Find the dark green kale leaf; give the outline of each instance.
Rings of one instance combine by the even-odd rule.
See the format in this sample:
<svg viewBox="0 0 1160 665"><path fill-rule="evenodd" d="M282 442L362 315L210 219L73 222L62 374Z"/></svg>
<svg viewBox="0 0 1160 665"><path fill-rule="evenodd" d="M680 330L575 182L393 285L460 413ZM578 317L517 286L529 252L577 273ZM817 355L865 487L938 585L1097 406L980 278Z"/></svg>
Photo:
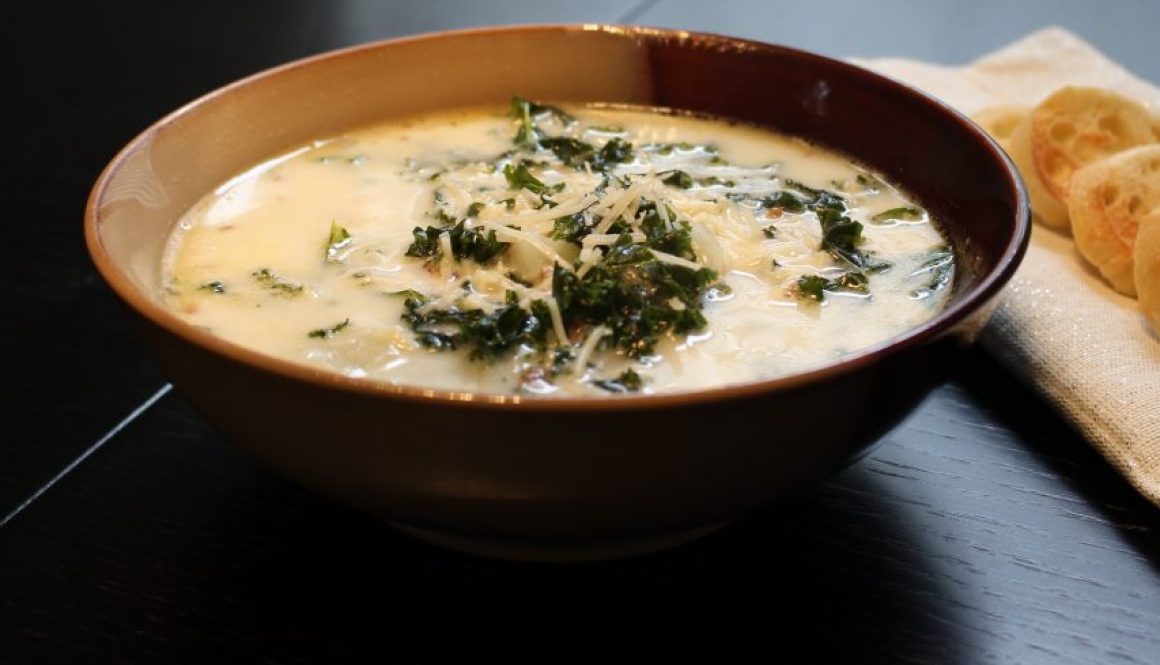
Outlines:
<svg viewBox="0 0 1160 665"><path fill-rule="evenodd" d="M548 193L561 191L565 183L559 183L553 186L547 185L532 175L524 162L515 167L510 164L504 166L503 173L511 189L526 189L533 193L542 195Z"/></svg>
<svg viewBox="0 0 1160 665"><path fill-rule="evenodd" d="M470 259L480 264L484 264L490 261L509 247L510 243L498 241L495 230L487 230L486 233L476 228L467 228L462 220L449 231L453 254L457 260Z"/></svg>
<svg viewBox="0 0 1160 665"><path fill-rule="evenodd" d="M596 155L589 161L595 171L605 172L613 166L631 160L633 156L633 148L632 144L620 138L613 138L604 144Z"/></svg>
<svg viewBox="0 0 1160 665"><path fill-rule="evenodd" d="M349 246L352 241L352 236L345 228L332 221L329 232L328 239L325 251L325 258L328 263L340 263L342 259L340 253L344 249Z"/></svg>
<svg viewBox="0 0 1160 665"><path fill-rule="evenodd" d="M581 168L585 162L589 162L596 149L592 144L568 137L561 136L559 137L548 137L540 140L540 145L552 151L561 162L573 168Z"/></svg>
<svg viewBox="0 0 1160 665"><path fill-rule="evenodd" d="M666 333L682 334L702 328L707 323L702 311L705 291L718 278L715 272L706 268L696 270L658 261L647 246L633 244L629 235L623 234L608 250L604 257L582 277L557 265L553 271L552 290L567 328L586 328L601 325L609 327L612 346L635 358L651 354L659 338Z"/></svg>
<svg viewBox="0 0 1160 665"><path fill-rule="evenodd" d="M262 286L266 289L278 295L287 296L296 296L301 294L305 290L302 285L282 277L274 273L269 268L262 268L251 273L251 276Z"/></svg>
<svg viewBox="0 0 1160 665"><path fill-rule="evenodd" d="M867 294L869 290L869 281L866 275L860 272L846 272L835 278L831 279L817 275L806 275L799 278L796 283L799 297L805 300L820 302L824 300L825 292L843 292L861 294Z"/></svg>
<svg viewBox="0 0 1160 665"><path fill-rule="evenodd" d="M821 225L823 236L820 248L827 251L836 259L858 272L875 273L884 271L892 267L889 262L879 259L858 247L862 242L862 224L852 219L846 214L847 208L844 198L831 191L809 187L796 181L786 179L785 185L810 197L804 201L805 208L815 213Z"/></svg>
<svg viewBox="0 0 1160 665"><path fill-rule="evenodd" d="M913 272L910 276L929 275L927 283L911 292L910 296L914 299L926 299L950 285L954 264L954 254L947 245L940 245L933 249L920 268Z"/></svg>
<svg viewBox="0 0 1160 665"><path fill-rule="evenodd" d="M552 115L560 124L571 125L575 120L571 115L556 107L535 102L515 95L511 102L509 114L518 124L517 131L513 141L518 147L530 150L537 150L544 135L542 131L536 124L536 120L546 115Z"/></svg>
<svg viewBox="0 0 1160 665"><path fill-rule="evenodd" d="M723 161L718 158L719 147L711 144L696 144L688 142L659 142L657 143L649 143L642 146L642 150L652 153L665 156L683 152L699 152L709 156L712 163L719 163Z"/></svg>
<svg viewBox="0 0 1160 665"><path fill-rule="evenodd" d="M643 386L643 382L640 376L633 369L627 369L614 379L604 379L591 381L593 385L609 392L618 394L632 392L639 392Z"/></svg>
<svg viewBox="0 0 1160 665"><path fill-rule="evenodd" d="M693 186L694 182L692 177L687 173L681 170L675 170L661 180L664 184L681 189L688 189Z"/></svg>
<svg viewBox="0 0 1160 665"><path fill-rule="evenodd" d="M441 258L443 251L439 238L444 232L449 235L453 255L456 260L470 259L481 264L487 263L508 248L509 243L498 241L495 230L483 231L474 227L468 228L464 219L448 229L431 226L425 228L415 227L412 232L414 240L405 253L409 257L424 258L429 261Z"/></svg>
<svg viewBox="0 0 1160 665"><path fill-rule="evenodd" d="M798 181L791 179L787 179L783 182L785 186L806 195L811 199L817 199L821 194L826 193L836 196L832 192L810 187Z"/></svg>
<svg viewBox="0 0 1160 665"><path fill-rule="evenodd" d="M919 221L923 219L923 210L919 208L911 206L902 206L890 209L877 214L871 217L872 222L880 223L890 221Z"/></svg>
<svg viewBox="0 0 1160 665"><path fill-rule="evenodd" d="M596 172L605 172L617 164L630 160L633 155L633 145L617 137L609 140L598 150L592 144L569 137L544 137L539 140L539 145L550 150L566 165L578 169L587 164Z"/></svg>
<svg viewBox="0 0 1160 665"><path fill-rule="evenodd" d="M647 246L660 251L689 260L695 260L696 256L692 246L691 228L688 221L678 220L676 212L665 204L643 200L638 209L638 215L642 215L641 222L641 230L645 233ZM660 205L664 205L667 218L661 214Z"/></svg>
<svg viewBox="0 0 1160 665"><path fill-rule="evenodd" d="M856 182L865 190L871 194L876 194L880 193L886 189L886 185L881 180L874 176L862 173L856 176Z"/></svg>
<svg viewBox="0 0 1160 665"><path fill-rule="evenodd" d="M696 184L703 187L718 185L726 187L734 187L736 184L734 180L726 179L722 179L716 176L708 176L694 180Z"/></svg>
<svg viewBox="0 0 1160 665"><path fill-rule="evenodd" d="M415 226L412 232L413 241L404 254L409 257L424 258L431 260L438 259L442 253L439 237L445 230L431 225L425 228Z"/></svg>
<svg viewBox="0 0 1160 665"><path fill-rule="evenodd" d="M198 291L204 291L216 295L220 295L226 293L226 287L224 283L219 280L214 280L197 286Z"/></svg>
<svg viewBox="0 0 1160 665"><path fill-rule="evenodd" d="M571 215L557 218L554 222L550 237L555 240L563 240L577 245L581 244L583 238L591 233L591 229L585 222L585 217L583 212L578 212Z"/></svg>
<svg viewBox="0 0 1160 665"><path fill-rule="evenodd" d="M828 283L827 279L818 275L804 275L796 281L799 297L819 302L824 301L824 290Z"/></svg>
<svg viewBox="0 0 1160 665"><path fill-rule="evenodd" d="M350 324L349 317L331 327L313 330L308 333L308 337L312 338L327 339L347 328Z"/></svg>
<svg viewBox="0 0 1160 665"><path fill-rule="evenodd" d="M533 301L528 309L521 308L513 292L509 292L504 305L490 312L477 308L462 309L457 307L441 308L426 308L418 299L408 298L404 304L403 318L416 334L417 341L424 347L439 351L469 348L469 358L473 360L493 360L502 357L518 345L526 345L545 351L547 333L551 328L549 308L542 300Z"/></svg>
<svg viewBox="0 0 1160 665"><path fill-rule="evenodd" d="M798 214L804 212L806 208L806 201L786 190L782 190L766 198L762 202L762 206L768 209L779 209L786 212Z"/></svg>
<svg viewBox="0 0 1160 665"><path fill-rule="evenodd" d="M390 292L387 295L404 298L404 302L405 306L412 308L420 306L428 302L428 297L417 290L411 289L405 289L400 291Z"/></svg>

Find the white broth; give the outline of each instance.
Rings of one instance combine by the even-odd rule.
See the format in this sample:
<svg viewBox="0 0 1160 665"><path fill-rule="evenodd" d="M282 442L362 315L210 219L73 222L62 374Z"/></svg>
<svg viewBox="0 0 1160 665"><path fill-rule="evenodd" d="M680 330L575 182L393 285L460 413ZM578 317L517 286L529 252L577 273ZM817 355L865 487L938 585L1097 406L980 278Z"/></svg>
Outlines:
<svg viewBox="0 0 1160 665"><path fill-rule="evenodd" d="M948 299L954 259L928 214L903 193L847 159L795 139L736 123L637 109L544 106L516 98L509 115L495 109L451 112L396 121L323 140L263 163L224 184L193 207L175 226L162 268L166 303L185 320L230 341L271 355L373 380L459 391L556 395L603 395L691 390L798 372L894 337L934 316Z"/></svg>

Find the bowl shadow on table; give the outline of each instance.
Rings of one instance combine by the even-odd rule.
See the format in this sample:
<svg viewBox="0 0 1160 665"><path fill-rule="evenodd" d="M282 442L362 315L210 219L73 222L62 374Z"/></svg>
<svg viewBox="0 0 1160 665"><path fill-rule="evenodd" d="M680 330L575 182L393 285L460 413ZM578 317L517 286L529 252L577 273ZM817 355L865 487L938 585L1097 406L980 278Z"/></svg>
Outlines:
<svg viewBox="0 0 1160 665"><path fill-rule="evenodd" d="M874 474L853 472L790 501L761 510L700 541L658 554L597 564L521 564L478 558L447 551L420 542L358 516L300 524L295 533L271 533L261 537L291 545L277 562L256 561L241 576L252 603L269 606L259 613L274 634L297 635L303 649L326 661L413 650L435 660L464 658L568 662L627 657L689 660L737 654L788 654L804 647L812 662L930 659L946 662L968 661L974 635L960 624L940 618L939 603L953 594L926 564L903 515L880 493ZM268 523L254 528L282 528Z"/></svg>

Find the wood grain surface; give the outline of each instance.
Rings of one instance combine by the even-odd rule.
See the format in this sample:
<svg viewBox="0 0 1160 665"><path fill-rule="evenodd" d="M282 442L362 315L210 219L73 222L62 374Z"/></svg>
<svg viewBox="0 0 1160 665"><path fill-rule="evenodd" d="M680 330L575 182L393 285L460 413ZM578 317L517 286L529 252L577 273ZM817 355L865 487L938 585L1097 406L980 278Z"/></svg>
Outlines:
<svg viewBox="0 0 1160 665"><path fill-rule="evenodd" d="M808 493L757 512L692 545L641 558L583 566L520 565L458 555L417 542L364 515L324 501L270 474L225 441L171 392L127 420L166 381L138 346L122 309L100 282L84 254L79 218L88 187L115 150L154 119L220 84L289 59L369 39L447 28L512 22L623 21L714 31L808 47L833 55L902 55L946 62L967 60L1042 25L1064 24L1151 80L1160 80L1160 53L1150 32L1160 21L1160 5L1148 2L933 2L823 0L813 3L598 2L380 3L369 0L201 3L19 4L0 41L11 73L8 105L19 117L9 135L4 206L9 227L0 267L9 324L0 328L4 426L0 453L0 663L269 663L458 661L571 662L769 660L777 662L942 663L1160 663L1160 543L1156 513L1058 416L981 352L972 353L958 373L866 459ZM753 423L755 435L777 423Z"/></svg>

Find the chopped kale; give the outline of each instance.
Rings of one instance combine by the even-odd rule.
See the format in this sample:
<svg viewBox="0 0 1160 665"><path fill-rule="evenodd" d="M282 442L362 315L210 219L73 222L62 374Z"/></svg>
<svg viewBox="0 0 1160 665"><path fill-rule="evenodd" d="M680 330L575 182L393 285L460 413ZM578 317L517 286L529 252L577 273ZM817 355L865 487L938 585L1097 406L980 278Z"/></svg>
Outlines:
<svg viewBox="0 0 1160 665"><path fill-rule="evenodd" d="M761 228L764 236L768 239L773 239L777 237L777 231L776 227L771 224Z"/></svg>
<svg viewBox="0 0 1160 665"><path fill-rule="evenodd" d="M342 260L341 252L350 245L353 239L350 233L343 227L332 221L325 251L325 258L328 263L340 263Z"/></svg>
<svg viewBox="0 0 1160 665"><path fill-rule="evenodd" d="M612 393L618 393L639 392L643 384L641 377L633 369L628 369L613 379L592 380L592 384L597 387Z"/></svg>
<svg viewBox="0 0 1160 665"><path fill-rule="evenodd" d="M583 212L579 212L572 215L559 217L554 222L553 229L549 236L553 239L565 241L580 245L583 238L588 235L591 231L590 227L585 223L585 218Z"/></svg>
<svg viewBox="0 0 1160 665"><path fill-rule="evenodd" d="M412 231L413 241L404 254L409 257L424 258L431 260L438 259L442 252L439 239L444 230L433 226L429 226L425 228L415 227Z"/></svg>
<svg viewBox="0 0 1160 665"><path fill-rule="evenodd" d="M827 251L836 259L858 272L878 273L889 269L891 264L875 257L872 254L858 248L862 241L862 224L852 219L846 214L847 208L845 199L836 193L827 190L812 188L796 181L787 179L784 185L810 197L802 202L805 208L813 212L821 224L823 236L820 248Z"/></svg>
<svg viewBox="0 0 1160 665"><path fill-rule="evenodd" d="M467 228L462 220L449 232L453 252L457 260L469 258L478 263L482 264L487 263L508 248L509 243L498 241L495 230L487 230L486 233L476 228Z"/></svg>
<svg viewBox="0 0 1160 665"><path fill-rule="evenodd" d="M277 275L267 268L262 268L251 273L251 276L262 286L266 289L273 292L278 295L291 296L295 296L299 295L304 291L304 287L297 283Z"/></svg>
<svg viewBox="0 0 1160 665"><path fill-rule="evenodd" d="M197 286L198 291L204 291L216 295L220 295L226 293L226 287L224 283L218 280L214 280Z"/></svg>
<svg viewBox="0 0 1160 665"><path fill-rule="evenodd" d="M890 221L919 221L923 219L923 210L919 208L910 206L903 206L890 209L877 214L871 217L872 222L880 223Z"/></svg>
<svg viewBox="0 0 1160 665"><path fill-rule="evenodd" d="M693 186L694 182L692 177L687 173L681 170L674 170L669 175L662 179L662 183L681 189L688 189Z"/></svg>
<svg viewBox="0 0 1160 665"><path fill-rule="evenodd" d="M441 258L443 250L439 237L446 232L449 237L453 255L456 260L470 259L481 264L489 262L509 247L509 243L499 241L494 230L484 231L474 227L468 228L464 219L448 229L431 226L425 228L415 227L412 232L414 240L405 253L406 256L436 260Z"/></svg>
<svg viewBox="0 0 1160 665"><path fill-rule="evenodd" d="M807 186L800 182L792 179L786 179L784 183L786 187L793 189L801 193L805 194L812 199L816 199L824 193L831 193L824 190L814 188Z"/></svg>
<svg viewBox="0 0 1160 665"><path fill-rule="evenodd" d="M806 208L806 201L785 190L781 190L775 194L765 198L762 202L762 206L768 209L778 209L795 214L804 212Z"/></svg>
<svg viewBox="0 0 1160 665"><path fill-rule="evenodd" d="M872 194L877 194L886 189L886 185L876 177L868 174L861 173L856 176L856 182L867 191Z"/></svg>
<svg viewBox="0 0 1160 665"><path fill-rule="evenodd" d="M939 245L931 251L927 259L918 270L914 271L910 276L929 275L927 283L911 292L910 296L914 299L925 299L944 289L950 285L953 271L954 259L953 253L947 245Z"/></svg>
<svg viewBox="0 0 1160 665"><path fill-rule="evenodd" d="M569 137L546 137L539 140L541 146L550 150L566 165L578 169L587 164L595 171L604 172L613 166L631 159L633 154L633 145L617 137L609 140L598 150L592 144Z"/></svg>
<svg viewBox="0 0 1160 665"><path fill-rule="evenodd" d="M312 338L327 339L347 328L350 324L349 317L331 327L313 330L308 333L308 337Z"/></svg>
<svg viewBox="0 0 1160 665"><path fill-rule="evenodd" d="M575 120L571 115L556 107L535 102L515 95L511 102L509 114L518 124L517 132L512 141L519 147L531 150L537 149L544 133L535 124L536 119L546 115L553 116L560 124L571 125Z"/></svg>
<svg viewBox="0 0 1160 665"><path fill-rule="evenodd" d="M664 204L646 200L641 203L638 209L638 215L641 215L641 230L645 233L647 246L660 251L689 260L695 260L696 256L693 248L689 221L677 220L677 214L672 208ZM663 215L660 206L664 206L664 211L668 215Z"/></svg>
<svg viewBox="0 0 1160 665"><path fill-rule="evenodd" d="M478 216L478 214L486 205L482 202L472 202L469 206L466 212L466 217L470 219Z"/></svg>
<svg viewBox="0 0 1160 665"><path fill-rule="evenodd" d="M846 215L828 223L823 220L823 235L822 248L828 250L831 255L857 270L872 273L882 272L889 269L892 264L880 259L856 247L861 241L862 225L858 222L850 220Z"/></svg>
<svg viewBox="0 0 1160 665"><path fill-rule="evenodd" d="M828 283L827 279L818 275L806 275L799 278L796 283L798 292L801 298L820 302L824 300L824 290Z"/></svg>
<svg viewBox="0 0 1160 665"><path fill-rule="evenodd" d="M511 164L505 165L503 173L511 189L525 189L536 194L545 194L551 192L557 192L563 190L563 182L553 186L547 185L533 176L523 162L513 168Z"/></svg>
<svg viewBox="0 0 1160 665"><path fill-rule="evenodd" d="M666 333L681 334L701 329L706 323L702 310L705 293L718 276L708 268L696 269L659 262L646 246L634 244L626 233L614 243L599 263L581 277L557 265L553 271L552 292L568 328L603 325L611 329L610 344L635 359L652 353L657 341Z"/></svg>
<svg viewBox="0 0 1160 665"><path fill-rule="evenodd" d="M869 293L869 282L868 278L864 273L858 272L847 272L832 281L834 288L833 290L864 294Z"/></svg>
<svg viewBox="0 0 1160 665"><path fill-rule="evenodd" d="M584 163L588 162L596 150L592 144L568 137L567 136L542 138L539 145L552 151L561 162L573 168L582 168Z"/></svg>
<svg viewBox="0 0 1160 665"><path fill-rule="evenodd" d="M825 292L842 292L862 294L868 293L869 280L865 274L860 272L846 272L835 278L831 279L818 275L806 275L799 278L796 283L798 295L801 299L819 302L824 300Z"/></svg>
<svg viewBox="0 0 1160 665"><path fill-rule="evenodd" d="M716 176L706 176L708 177L700 178L695 180L696 184L703 187L718 185L726 187L733 187L736 185L735 181L727 179L722 179Z"/></svg>
<svg viewBox="0 0 1160 665"><path fill-rule="evenodd" d="M590 162L594 169L602 172L607 170L616 164L623 163L633 158L633 148L632 144L619 138L613 138L604 144L600 150Z"/></svg>
<svg viewBox="0 0 1160 665"><path fill-rule="evenodd" d="M421 305L426 304L429 300L427 296L416 290L412 289L405 289L400 291L390 292L387 295L404 298L405 305L409 307L417 307ZM415 304L409 306L410 301Z"/></svg>
<svg viewBox="0 0 1160 665"><path fill-rule="evenodd" d="M671 155L676 152L702 152L712 157L717 156L719 150L717 146L710 144L695 144L687 142L660 142L646 144L641 148L648 152L666 156Z"/></svg>
<svg viewBox="0 0 1160 665"><path fill-rule="evenodd" d="M473 360L489 360L499 358L518 345L526 345L542 350L546 348L547 333L551 326L550 314L547 305L541 300L532 301L529 309L523 309L510 291L504 305L490 312L477 308L462 309L455 306L443 309L425 308L417 299L407 298L402 318L410 325L422 346L437 351L470 348L469 357Z"/></svg>
<svg viewBox="0 0 1160 665"><path fill-rule="evenodd" d="M632 226L622 217L620 217L610 225L606 231L609 234L619 235L627 233L631 234L633 230Z"/></svg>

